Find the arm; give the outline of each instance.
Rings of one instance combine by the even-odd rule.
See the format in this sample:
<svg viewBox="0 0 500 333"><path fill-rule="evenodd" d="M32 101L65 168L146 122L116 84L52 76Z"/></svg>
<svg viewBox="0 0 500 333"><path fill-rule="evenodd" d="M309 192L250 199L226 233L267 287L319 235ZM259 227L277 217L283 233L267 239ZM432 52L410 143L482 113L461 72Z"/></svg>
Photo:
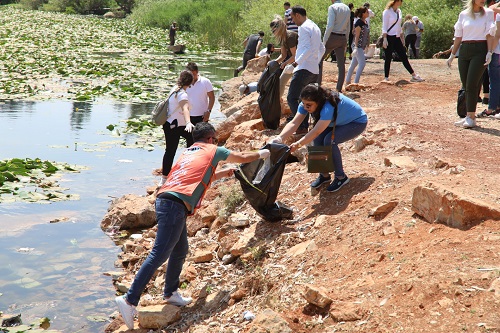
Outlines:
<svg viewBox="0 0 500 333"><path fill-rule="evenodd" d="M206 93L209 101L208 108L208 110L204 112L203 121L207 122L209 120L211 111L213 107L215 100L215 95L213 90Z"/></svg>
<svg viewBox="0 0 500 333"><path fill-rule="evenodd" d="M258 53L259 53L262 42L262 39L259 39L258 44L257 42L255 57L258 57Z"/></svg>
<svg viewBox="0 0 500 333"><path fill-rule="evenodd" d="M361 28L360 26L356 26L354 30L354 42L357 48L358 42L359 44L359 39Z"/></svg>
<svg viewBox="0 0 500 333"><path fill-rule="evenodd" d="M311 131L310 131L303 137L296 142L291 145L290 144L290 148L291 152L293 152L301 147L310 143L311 142L328 127L331 122L330 120L319 120L316 124Z"/></svg>
<svg viewBox="0 0 500 333"><path fill-rule="evenodd" d="M179 106L181 107L182 111L186 124L190 123L190 118L189 105L188 100L183 100L179 102Z"/></svg>
<svg viewBox="0 0 500 333"><path fill-rule="evenodd" d="M248 38L249 40L248 36L247 39L246 37L242 43L245 47L246 47L246 46L248 42Z"/></svg>
<svg viewBox="0 0 500 333"><path fill-rule="evenodd" d="M297 112L292 120L287 124L285 126L282 131L279 135L283 141L287 139L290 136L297 130L299 126L305 118L307 116Z"/></svg>
<svg viewBox="0 0 500 333"><path fill-rule="evenodd" d="M228 167L229 168L223 168L219 170L216 171L214 175L215 180L222 179L220 178L230 177L233 175L234 171L232 168Z"/></svg>
<svg viewBox="0 0 500 333"><path fill-rule="evenodd" d="M451 54L455 55L459 48L462 40L462 37L456 37L455 35L455 38L452 49Z"/></svg>
<svg viewBox="0 0 500 333"><path fill-rule="evenodd" d="M382 18L382 33L384 38L387 38L387 32L388 28L392 25L392 24L393 23L389 24L390 17L391 19L391 14L389 10L384 10Z"/></svg>
<svg viewBox="0 0 500 333"><path fill-rule="evenodd" d="M499 42L500 36L500 21L496 21L496 33L491 45L491 50L495 50ZM500 3L496 3L499 4L500 4Z"/></svg>
<svg viewBox="0 0 500 333"><path fill-rule="evenodd" d="M327 44L326 43L331 34L333 30L333 25L335 21L335 13L332 6L331 5L328 9L327 26L325 30L325 31L323 39L323 44Z"/></svg>
<svg viewBox="0 0 500 333"><path fill-rule="evenodd" d="M248 151L240 152L235 151L231 151L231 152L226 161L232 163L248 163L256 160L260 158L260 155L258 151L252 152Z"/></svg>
<svg viewBox="0 0 500 333"><path fill-rule="evenodd" d="M276 59L277 62L281 64L281 60L286 58L287 52L287 51L284 45L281 45L280 50L280 54Z"/></svg>

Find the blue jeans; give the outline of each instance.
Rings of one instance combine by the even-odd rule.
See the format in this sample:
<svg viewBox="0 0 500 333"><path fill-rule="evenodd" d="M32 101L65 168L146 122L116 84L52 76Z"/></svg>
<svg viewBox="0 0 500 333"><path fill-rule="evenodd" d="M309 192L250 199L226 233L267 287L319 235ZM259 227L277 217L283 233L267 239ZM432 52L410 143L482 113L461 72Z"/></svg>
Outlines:
<svg viewBox="0 0 500 333"><path fill-rule="evenodd" d="M315 146L323 146L332 145L332 157L333 159L335 172L334 173L335 177L339 177L343 178L345 174L343 169L342 158L338 144L351 140L355 138L359 135L364 132L367 126L367 123L357 123L353 122L345 125L337 126L335 128L334 143L331 139L332 133L332 127L329 127L322 132L319 136L315 138L313 142Z"/></svg>
<svg viewBox="0 0 500 333"><path fill-rule="evenodd" d="M349 67L346 79L346 82L350 82L351 80L352 75L357 65L359 69L357 69L355 78L354 83L359 83L360 79L360 77L363 71L366 64L366 59L363 48L357 47L356 57L353 58Z"/></svg>
<svg viewBox="0 0 500 333"><path fill-rule="evenodd" d="M287 97L287 101L292 113L292 117L286 120L290 121L294 117L297 112L300 101L300 94L304 87L311 83L317 82L318 74L313 74L307 70L303 69L295 72L290 83ZM299 128L308 128L309 115L309 113L301 124Z"/></svg>
<svg viewBox="0 0 500 333"><path fill-rule="evenodd" d="M153 275L162 264L168 259L168 263L165 276L164 297L170 297L172 293L178 289L180 281L179 277L186 257L188 253L188 245L186 221L187 215L187 209L183 204L167 199L156 198L156 216L158 228L155 242L153 248L139 270L126 296L127 301L131 304L137 306L141 295Z"/></svg>
<svg viewBox="0 0 500 333"><path fill-rule="evenodd" d="M493 53L491 61L488 66L488 70L490 83L490 91L488 109L492 110L496 110L500 105L500 54Z"/></svg>

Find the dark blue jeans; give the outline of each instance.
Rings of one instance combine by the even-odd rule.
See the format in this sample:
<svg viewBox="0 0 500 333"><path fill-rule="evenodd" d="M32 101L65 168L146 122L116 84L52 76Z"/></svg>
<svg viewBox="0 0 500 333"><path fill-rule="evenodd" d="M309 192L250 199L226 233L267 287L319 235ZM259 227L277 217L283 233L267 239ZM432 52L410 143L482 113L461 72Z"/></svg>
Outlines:
<svg viewBox="0 0 500 333"><path fill-rule="evenodd" d="M287 101L292 113L292 117L286 120L290 120L294 117L297 112L300 101L300 94L304 87L311 83L317 82L318 78L318 74L314 74L304 69L303 70L299 70L294 73L290 84L287 97ZM309 115L309 113L301 124L299 128L308 128Z"/></svg>
<svg viewBox="0 0 500 333"><path fill-rule="evenodd" d="M493 53L491 61L488 67L490 85L489 96L489 103L488 108L491 110L496 110L500 105L500 55L496 53Z"/></svg>
<svg viewBox="0 0 500 333"><path fill-rule="evenodd" d="M156 198L156 216L158 228L154 246L139 270L126 296L127 301L131 304L137 306L141 295L151 278L158 268L168 259L168 263L165 277L164 296L169 297L172 293L178 289L180 281L179 278L185 259L188 253L188 245L186 221L187 215L187 209L183 204L167 199Z"/></svg>
<svg viewBox="0 0 500 333"><path fill-rule="evenodd" d="M367 123L357 123L353 122L345 125L335 127L334 143L331 139L332 135L332 127L329 127L322 132L319 136L315 138L313 142L315 146L323 146L332 145L332 157L333 159L335 172L334 173L335 177L344 177L345 175L343 168L341 152L340 151L338 144L351 140L355 138L359 135L364 132L367 126Z"/></svg>

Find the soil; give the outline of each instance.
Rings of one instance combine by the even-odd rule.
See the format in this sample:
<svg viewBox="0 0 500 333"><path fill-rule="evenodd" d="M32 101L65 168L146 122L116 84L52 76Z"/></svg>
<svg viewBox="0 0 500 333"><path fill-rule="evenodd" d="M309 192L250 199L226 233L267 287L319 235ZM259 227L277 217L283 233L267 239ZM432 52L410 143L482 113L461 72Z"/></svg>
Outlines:
<svg viewBox="0 0 500 333"><path fill-rule="evenodd" d="M476 129L464 129L455 126L457 90L461 87L455 62L450 70L441 59L411 60L412 67L426 82L410 83L410 76L401 63L393 61L389 83L381 82L384 76L382 59L370 59L360 80L366 89L356 92L345 92L365 109L369 117L368 129L364 135L371 144L359 152L354 151L352 141L342 145L344 168L351 181L336 193L328 193L324 187L318 194L311 191L310 184L317 175L308 174L304 165L296 163L287 165L277 199L294 209L294 220L271 223L259 219L247 202L236 210L257 220L253 249L262 249L259 256L253 253L253 260L226 265L212 263L197 269L203 281L218 293L246 285L247 294L239 303L212 309L203 301L183 310L183 320L172 326L172 330L191 331L201 326L218 328L217 332L248 332L250 326L241 320L243 311L249 310L256 314L268 306L285 318L293 332L500 332L500 293L489 289L500 274L500 225L499 221L487 220L465 230L428 222L412 212L412 194L415 187L429 181L441 184L457 192L496 206L500 204L500 154L500 120L492 118L478 119ZM333 302L330 307L322 309L309 304L302 295L306 284L324 288ZM418 167L412 170L384 165L384 159L393 156L409 156ZM392 200L397 202L397 207L382 219L369 216L371 209ZM286 255L291 247L312 239L318 248L296 256ZM323 85L333 88L337 77L336 64L327 62ZM357 314L353 321L347 316L334 318L332 310L347 311L354 307ZM210 240L210 235L190 239L192 249ZM191 284L188 289L195 294L203 285ZM229 94L237 97L237 84ZM478 113L486 106L478 104Z"/></svg>

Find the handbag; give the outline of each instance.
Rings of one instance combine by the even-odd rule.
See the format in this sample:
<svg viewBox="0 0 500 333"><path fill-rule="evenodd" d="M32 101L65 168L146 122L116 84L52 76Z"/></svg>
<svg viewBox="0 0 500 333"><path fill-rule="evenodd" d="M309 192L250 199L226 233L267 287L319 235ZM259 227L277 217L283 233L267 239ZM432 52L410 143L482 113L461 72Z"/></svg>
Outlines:
<svg viewBox="0 0 500 333"><path fill-rule="evenodd" d="M464 118L465 118L467 114L466 105L465 91L464 89L460 89L458 92L457 101L457 113L459 117Z"/></svg>
<svg viewBox="0 0 500 333"><path fill-rule="evenodd" d="M334 171L334 166L332 154L332 145L326 146L308 146L308 173L328 173ZM332 136L331 141L334 142L334 138L336 123L338 106L336 104L334 108L334 113L333 120L334 124L332 130Z"/></svg>
<svg viewBox="0 0 500 333"><path fill-rule="evenodd" d="M381 48L383 47L383 41L384 39L383 34L379 36L376 42L376 47ZM399 19L399 12L396 12L397 16L397 18L393 25L387 30L387 33L393 28L398 21Z"/></svg>
<svg viewBox="0 0 500 333"><path fill-rule="evenodd" d="M152 114L151 112L152 122L157 125L161 126L165 124L167 120L171 115L171 113L169 113L169 100L171 96L175 93L177 93L180 89L172 92L167 99L164 100L157 103L153 109Z"/></svg>

